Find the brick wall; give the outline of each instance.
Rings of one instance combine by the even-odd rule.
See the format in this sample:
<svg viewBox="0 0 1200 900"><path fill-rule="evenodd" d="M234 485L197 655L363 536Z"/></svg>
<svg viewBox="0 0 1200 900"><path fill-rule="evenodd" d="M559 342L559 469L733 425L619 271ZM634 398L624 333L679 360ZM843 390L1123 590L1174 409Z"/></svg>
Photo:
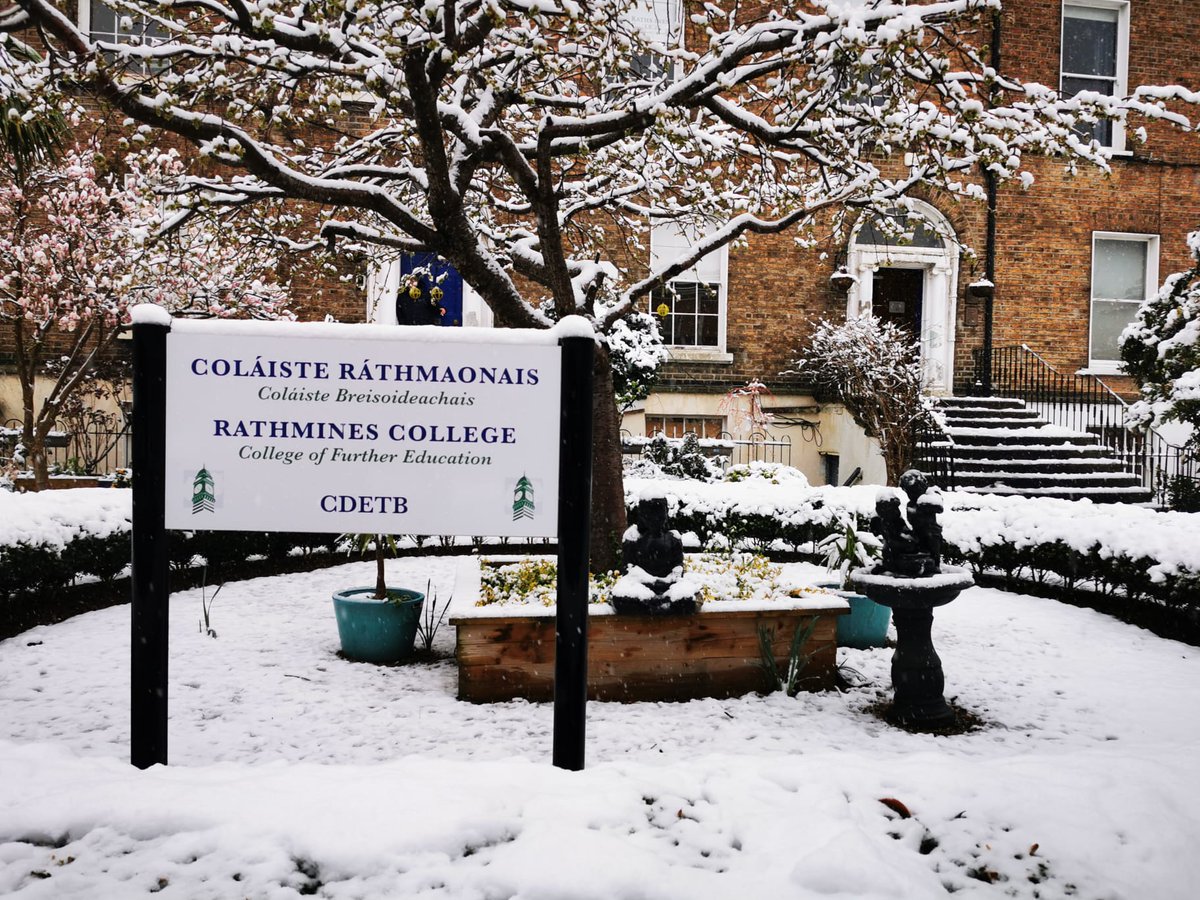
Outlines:
<svg viewBox="0 0 1200 900"><path fill-rule="evenodd" d="M1069 178L1055 159L1031 160L1036 182L1032 190L1003 186L998 197L994 347L1026 343L1058 367L1071 372L1088 364L1093 230L1160 234L1159 279L1190 264L1184 240L1188 232L1200 228L1200 137L1193 133L1135 119L1130 129L1146 123L1149 139L1113 161L1111 175L1087 171ZM846 301L828 286L835 252L846 245L823 247L828 257L822 261L819 250L799 251L788 237L754 237L746 249L730 250L727 348L735 360L726 367L673 362L663 372L663 390L723 390L757 376L773 386L802 387L796 379L780 375L815 318L843 316ZM1191 0L1137 0L1131 5L1129 83L1179 83L1200 90L1200 57L1194 51L1194 36L1200 29L1200 5ZM1062 0L1007 0L1002 21L1003 70L1023 79L1057 86L1059 75ZM926 196L951 222L960 240L979 255L961 258L957 292L956 383L962 389L971 375L971 353L983 345L984 301L968 297L967 284L982 276L987 214L983 206ZM1133 387L1127 379L1108 378L1117 389Z"/></svg>
<svg viewBox="0 0 1200 900"><path fill-rule="evenodd" d="M1187 265L1183 236L1200 226L1200 140L1196 135L1151 125L1149 141L1130 157L1114 161L1112 176L1086 174L1070 179L1053 160L1034 161L1037 183L1029 192L1006 186L999 196L995 346L1025 342L1056 364L1075 369L1087 363L1092 230L1153 232L1161 235L1161 276ZM799 379L782 374L816 318L844 316L846 300L828 285L834 257L844 244L801 251L788 236L752 236L746 247L729 251L727 349L734 359L730 364L671 363L664 369L661 390L723 392L756 376L777 389L802 387ZM1200 5L1193 0L1137 0L1131 5L1129 83L1175 81L1200 89L1200 61L1194 51L1194 34L1200 30ZM1006 72L1048 85L1057 85L1062 0L1008 0L1003 16L1003 64ZM295 283L297 305L303 319L319 319L329 314L343 321L362 321L365 302L363 289L352 280L306 276ZM958 279L956 372L961 383L970 374L970 353L983 342L983 303L967 296L966 284L983 274L983 260L962 258ZM925 198L948 217L960 239L982 256L986 223L982 205L961 204L931 195ZM367 108L348 106L344 123L351 129L368 127ZM351 276L365 274L361 260L343 258L342 270ZM309 131L300 137L320 143L326 136Z"/></svg>

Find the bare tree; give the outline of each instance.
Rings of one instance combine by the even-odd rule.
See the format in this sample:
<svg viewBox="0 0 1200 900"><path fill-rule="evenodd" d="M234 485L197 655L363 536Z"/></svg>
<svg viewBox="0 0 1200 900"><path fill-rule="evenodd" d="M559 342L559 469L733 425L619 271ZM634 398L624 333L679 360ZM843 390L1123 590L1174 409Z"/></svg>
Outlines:
<svg viewBox="0 0 1200 900"><path fill-rule="evenodd" d="M817 218L849 208L892 209L916 186L967 196L983 196L971 173L982 165L1000 179L1023 177L1022 154L1031 151L1104 166L1104 150L1075 131L1082 120L1132 109L1163 116L1175 89L1120 98L1063 99L1054 91L999 76L973 46L999 0L783 0L725 5L677 0L457 0L386 4L380 0L306 0L280 5L244 0L105 0L118 14L152 22L161 40L136 44L92 40L49 0L20 0L0 18L0 29L38 35L42 62L23 64L16 76L31 81L50 74L89 86L131 119L182 135L224 168L185 186L236 206L287 196L324 205L313 228L325 240L341 239L384 252L434 251L451 263L507 326L544 327L569 312L586 315L604 336L653 289L744 234L795 230L802 241ZM599 567L613 566L624 521L618 419L608 347L602 339L596 352L593 560ZM652 271L623 271L614 247L642 245L651 219L678 220L702 233L691 254Z"/></svg>

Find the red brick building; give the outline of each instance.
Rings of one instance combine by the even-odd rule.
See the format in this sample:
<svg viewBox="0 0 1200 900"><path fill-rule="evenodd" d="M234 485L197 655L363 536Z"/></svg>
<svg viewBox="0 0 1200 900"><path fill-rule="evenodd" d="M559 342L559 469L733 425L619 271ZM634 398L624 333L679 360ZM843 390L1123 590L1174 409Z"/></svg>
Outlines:
<svg viewBox="0 0 1200 900"><path fill-rule="evenodd" d="M992 269L988 265L988 213L986 205L924 195L918 204L930 228L918 231L910 245L898 246L864 222L846 239L811 250L799 250L787 236L751 238L748 246L704 263L692 278L708 286L697 311L668 316L672 359L643 411L625 417L628 430L740 434L747 428L722 400L725 392L758 377L775 393L765 404L784 411L764 431L791 443L790 458L815 484L862 465L867 480L882 480L881 463L846 418L804 393L802 381L785 373L812 320L868 311L905 323L920 337L927 378L934 394L967 390L976 379L974 356L984 347L988 300L968 288L994 270L993 348L1025 344L1061 371L1094 373L1119 392L1133 386L1118 374L1116 339L1140 300L1156 291L1164 276L1189 266L1185 235L1200 227L1200 136L1158 124L1131 122L1127 128L1098 125L1097 137L1114 150L1111 172L1067 176L1056 159L1031 160L1036 179L1031 189L1002 185L996 199ZM1057 86L1066 94L1085 89L1120 95L1140 84L1177 84L1200 89L1200 62L1191 47L1200 28L1200 5L1184 0L1007 0L991 42L999 44L1001 71L1025 81ZM847 290L833 285L829 277L842 265L857 279ZM653 244L670 253L670 238ZM675 321L695 315L695 327Z"/></svg>
<svg viewBox="0 0 1200 900"><path fill-rule="evenodd" d="M757 378L773 392L764 405L777 414L764 430L786 447L767 453L799 467L817 484L862 466L866 480L882 479L882 463L847 417L809 395L800 379L788 372L795 351L815 320L868 311L901 322L918 335L931 391L944 394L968 389L976 379L974 357L985 345L990 302L993 348L1024 344L1063 371L1095 373L1120 391L1132 386L1117 374L1116 337L1140 300L1155 290L1163 277L1188 265L1185 234L1200 227L1200 137L1164 126L1132 122L1126 129L1100 125L1095 135L1114 150L1111 172L1065 176L1058 160L1032 160L1037 182L1028 191L1012 184L999 188L991 223L987 207L928 194L917 201L926 223L904 247L883 237L871 222L861 222L850 235L804 251L789 236L750 237L747 246L715 254L675 281L663 325L671 355L655 393L624 418L631 434L696 432L743 436L762 427L749 423L726 393ZM1200 91L1200 64L1192 47L1200 26L1200 5L1191 0L1007 0L989 38L1004 73L1072 93L1087 89L1120 96L1139 84L1179 84ZM355 282L331 284L301 307L305 318L404 320L396 292L403 265L366 272ZM448 286L448 324L490 325L490 312L468 286ZM122 21L91 0L80 0L80 21L96 32L117 35L146 26ZM665 228L651 234L651 257L667 260L688 238ZM646 0L667 30L681 22L679 0ZM992 300L969 288L991 274L995 286ZM841 267L854 277L848 288L830 278Z"/></svg>

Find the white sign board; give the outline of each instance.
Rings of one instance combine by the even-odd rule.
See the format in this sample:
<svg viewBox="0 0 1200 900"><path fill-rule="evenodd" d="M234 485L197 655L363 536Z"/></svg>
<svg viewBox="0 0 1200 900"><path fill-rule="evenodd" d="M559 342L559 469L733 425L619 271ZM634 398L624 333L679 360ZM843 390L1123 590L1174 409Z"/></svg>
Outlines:
<svg viewBox="0 0 1200 900"><path fill-rule="evenodd" d="M553 536L557 529L561 348L548 332L361 326L176 321L167 337L166 412L166 528L177 529Z"/></svg>
<svg viewBox="0 0 1200 900"><path fill-rule="evenodd" d="M640 30L647 41L657 41L669 46L677 46L681 44L683 13L683 6L681 0L634 0L624 14L629 23Z"/></svg>

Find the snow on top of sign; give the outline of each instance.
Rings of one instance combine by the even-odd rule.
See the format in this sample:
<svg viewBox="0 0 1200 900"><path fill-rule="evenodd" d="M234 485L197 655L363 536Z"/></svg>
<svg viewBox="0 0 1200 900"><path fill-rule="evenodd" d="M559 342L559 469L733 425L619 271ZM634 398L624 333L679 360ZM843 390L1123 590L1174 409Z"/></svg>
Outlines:
<svg viewBox="0 0 1200 900"><path fill-rule="evenodd" d="M564 337L594 337L595 333L589 321L580 316L569 316L549 329L510 329L504 328L382 325L372 323L296 322L214 319L171 319L168 315L165 324L171 324L173 332L191 334L232 335L260 337L320 338L346 340L365 340L412 341L422 343L454 343L555 345Z"/></svg>
<svg viewBox="0 0 1200 900"><path fill-rule="evenodd" d="M171 326L172 318L169 312L161 305L150 303L142 303L131 306L129 312L133 324L146 324Z"/></svg>
<svg viewBox="0 0 1200 900"><path fill-rule="evenodd" d="M565 317L551 328L550 332L557 339L580 337L594 339L596 334L591 322L583 316L575 315Z"/></svg>

